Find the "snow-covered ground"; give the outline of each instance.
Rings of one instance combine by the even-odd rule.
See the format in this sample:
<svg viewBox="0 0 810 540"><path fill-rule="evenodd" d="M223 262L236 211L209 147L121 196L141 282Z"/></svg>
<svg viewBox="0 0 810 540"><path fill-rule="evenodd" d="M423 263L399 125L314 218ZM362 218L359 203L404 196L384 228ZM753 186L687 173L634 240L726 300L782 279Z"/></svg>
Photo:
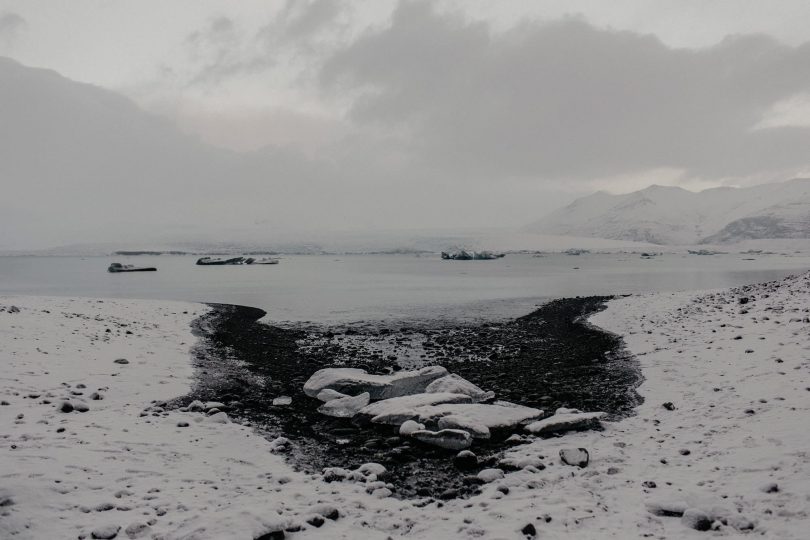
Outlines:
<svg viewBox="0 0 810 540"><path fill-rule="evenodd" d="M117 538L255 539L286 527L301 530L287 533L290 538L521 538L533 528L538 538L693 538L751 535L775 539L806 539L810 522L810 274L780 282L731 291L648 295L615 300L591 322L623 336L640 363L646 380L639 390L646 400L634 417L606 425L605 431L577 433L515 447L505 458L523 469L503 475L490 473L482 494L471 499L439 502L400 501L390 497L382 482L324 482L320 476L293 472L284 461L282 444L269 442L246 426L214 422L200 412L163 411L153 403L186 394L194 380L189 351L195 340L188 324L207 308L194 304L149 301L14 297L0 299L0 538L89 538L117 531ZM671 509L694 508L729 524L703 533L686 527L679 518L654 515L655 504ZM560 449L588 448L591 463L583 470L560 463ZM84 401L88 412L60 412L64 398L81 408ZM90 399L95 391L104 399Z"/></svg>

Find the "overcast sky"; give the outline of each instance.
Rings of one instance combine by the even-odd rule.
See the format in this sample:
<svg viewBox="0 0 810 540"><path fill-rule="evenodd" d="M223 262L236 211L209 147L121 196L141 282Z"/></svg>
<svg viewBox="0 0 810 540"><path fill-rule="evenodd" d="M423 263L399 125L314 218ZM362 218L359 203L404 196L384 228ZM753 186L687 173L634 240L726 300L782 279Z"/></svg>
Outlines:
<svg viewBox="0 0 810 540"><path fill-rule="evenodd" d="M810 172L810 3L803 1L642 0L584 1L354 1L73 0L69 2L0 0L0 53L27 66L49 68L69 78L120 93L204 143L243 155L244 182L228 204L246 217L234 227L264 221L255 198L275 185L272 226L290 223L306 207L310 227L353 229L520 226L574 197L600 188L620 193L658 182L696 189L724 184L740 185L785 179ZM17 233L40 242L66 240L65 236L43 236L41 226ZM106 204L80 189L65 204L81 211L82 198ZM22 211L7 201L1 208L18 217ZM27 171L21 166L13 169L21 186ZM20 244L7 234L0 243ZM7 120L0 130L18 130Z"/></svg>

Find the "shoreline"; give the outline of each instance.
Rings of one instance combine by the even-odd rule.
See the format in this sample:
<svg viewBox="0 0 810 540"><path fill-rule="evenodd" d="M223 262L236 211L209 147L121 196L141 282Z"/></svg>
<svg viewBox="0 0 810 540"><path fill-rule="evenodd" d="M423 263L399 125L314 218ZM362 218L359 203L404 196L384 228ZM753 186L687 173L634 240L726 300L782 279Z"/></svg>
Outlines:
<svg viewBox="0 0 810 540"><path fill-rule="evenodd" d="M510 445L503 440L521 429L507 430L473 446L480 464L462 472L451 465L455 452L414 443L410 438L399 436L398 426L359 427L349 419L331 418L316 412L320 402L303 394L303 383L317 370L329 367L353 367L379 373L439 365L496 394L496 398L546 411L546 417L559 407L604 411L614 420L630 416L639 399L634 390L641 380L637 365L624 351L621 339L586 324L587 317L603 309L608 297L585 297L554 300L526 315L510 321L459 324L437 321L405 325L390 322L314 327L277 326L257 322L265 313L259 309L236 305L208 304L213 310L194 323L201 341L195 356L199 378L194 391L178 403L188 405L192 400L223 402L229 414L253 426L271 438L284 437L293 441L287 454L293 467L316 475L331 467L353 469L367 462L380 463L387 468L386 481L394 496L405 499L430 498L445 500L479 494L481 487L468 479L483 469L498 466ZM401 360L403 350L422 351L421 358L406 363ZM282 395L291 398L291 403L277 406L271 403Z"/></svg>
<svg viewBox="0 0 810 540"><path fill-rule="evenodd" d="M0 532L19 538L80 537L103 525L121 526L118 538L128 538L128 525L144 524L145 537L251 539L287 531L289 538L523 538L529 524L544 538L696 538L749 535L782 540L803 538L810 523L810 436L806 428L810 405L810 364L804 355L810 347L808 305L810 286L808 273L775 282L719 291L657 294L616 298L587 322L620 336L640 365L644 379L637 390L645 399L633 416L605 424L604 431L572 433L557 439L541 439L509 449L505 456L520 468L481 488L480 496L429 503L374 497L363 484L343 482L324 483L320 476L293 471L273 445L244 425L210 423L197 413L167 410L151 402L180 397L191 386L191 318L179 305L202 311L201 305L146 301L0 297L0 317L6 372L0 383L3 453L0 463ZM75 391L85 378L107 394L86 413L61 413L42 401L49 391L55 399ZM717 532L701 532L684 525L679 518L655 515L655 507L689 506L710 515ZM592 463L583 470L560 465L556 452L569 447L589 448ZM124 355L138 359L137 371L111 362ZM327 512L322 506L332 506L340 516L334 521L314 518Z"/></svg>

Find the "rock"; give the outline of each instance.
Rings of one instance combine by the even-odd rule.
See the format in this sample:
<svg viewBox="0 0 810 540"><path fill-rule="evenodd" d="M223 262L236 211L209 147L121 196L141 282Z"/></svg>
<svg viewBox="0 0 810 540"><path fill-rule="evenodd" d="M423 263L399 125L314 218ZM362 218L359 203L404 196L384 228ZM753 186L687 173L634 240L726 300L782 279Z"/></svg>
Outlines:
<svg viewBox="0 0 810 540"><path fill-rule="evenodd" d="M185 421L181 421L176 423L177 427L182 428L189 427L189 423Z"/></svg>
<svg viewBox="0 0 810 540"><path fill-rule="evenodd" d="M391 425L402 425L405 421L418 418L423 407L433 405L448 403L471 403L471 399L468 395L458 394L436 393L422 393L387 399L373 403L361 409L353 419L354 423L363 425L368 422Z"/></svg>
<svg viewBox="0 0 810 540"><path fill-rule="evenodd" d="M209 401L205 403L203 407L205 411L209 411L213 409L223 410L226 409L226 405L220 402L213 401Z"/></svg>
<svg viewBox="0 0 810 540"><path fill-rule="evenodd" d="M88 412L90 409L88 405L85 402L81 401L77 401L73 402L73 407L75 411L80 412Z"/></svg>
<svg viewBox="0 0 810 540"><path fill-rule="evenodd" d="M525 429L529 432L536 435L546 435L556 433L562 433L568 431L589 429L599 426L599 420L607 414L603 412L589 412L585 413L568 409L558 409L553 416L528 424Z"/></svg>
<svg viewBox="0 0 810 540"><path fill-rule="evenodd" d="M447 370L440 366L429 366L418 370L408 371L402 371L389 375L376 375L368 374L365 370L354 368L328 368L316 371L304 385L304 393L311 397L316 397L323 389L331 389L347 395L355 395L365 392L369 392L371 400L378 400L409 395L424 392L425 388L434 380L447 375Z"/></svg>
<svg viewBox="0 0 810 540"><path fill-rule="evenodd" d="M681 522L688 527L700 531L706 531L710 530L712 524L712 520L706 513L699 509L694 508L686 509L681 517Z"/></svg>
<svg viewBox="0 0 810 540"><path fill-rule="evenodd" d="M117 525L107 525L94 529L91 533L91 538L96 539L109 540L117 537L119 530L120 532L121 527Z"/></svg>
<svg viewBox="0 0 810 540"><path fill-rule="evenodd" d="M338 418L352 418L362 409L368 405L370 401L370 395L367 391L357 396L349 396L330 400L326 402L318 408L318 412L325 415Z"/></svg>
<svg viewBox="0 0 810 540"><path fill-rule="evenodd" d="M228 415L224 412L218 412L206 418L208 422L225 424L230 422Z"/></svg>
<svg viewBox="0 0 810 540"><path fill-rule="evenodd" d="M582 468L587 467L589 460L589 454L587 450L583 448L572 449L574 448L560 449L559 455L562 461L565 464Z"/></svg>
<svg viewBox="0 0 810 540"><path fill-rule="evenodd" d="M270 442L270 452L283 452L288 451L291 443L289 439L285 437L278 437Z"/></svg>
<svg viewBox="0 0 810 540"><path fill-rule="evenodd" d="M59 411L65 413L69 413L73 411L74 407L72 403L68 400L63 400L57 406Z"/></svg>
<svg viewBox="0 0 810 540"><path fill-rule="evenodd" d="M371 495L377 498L381 499L389 497L394 493L389 489L384 487L381 488L379 488L372 491Z"/></svg>
<svg viewBox="0 0 810 540"><path fill-rule="evenodd" d="M367 478L373 477L375 480L383 476L387 473L387 469L382 465L378 463L369 462L362 465L354 471L358 473Z"/></svg>
<svg viewBox="0 0 810 540"><path fill-rule="evenodd" d="M482 482L486 483L490 483L497 480L504 478L505 474L503 470L496 468L489 468L483 470L479 472L477 476Z"/></svg>
<svg viewBox="0 0 810 540"><path fill-rule="evenodd" d="M315 516L311 516L306 520L307 524L311 525L317 528L319 528L323 525L325 521L323 517L319 515L313 515Z"/></svg>
<svg viewBox="0 0 810 540"><path fill-rule="evenodd" d="M756 525L754 522L743 516L738 514L733 514L728 517L726 521L727 525L741 531L749 531L754 529Z"/></svg>
<svg viewBox="0 0 810 540"><path fill-rule="evenodd" d="M128 360L123 358L119 358L119 359L114 360L114 363L121 365L125 365L129 364L129 362Z"/></svg>
<svg viewBox="0 0 810 540"><path fill-rule="evenodd" d="M327 504L322 504L312 508L313 513L324 517L330 520L337 520L340 516L340 512L335 506Z"/></svg>
<svg viewBox="0 0 810 540"><path fill-rule="evenodd" d="M451 429L444 429L437 432L425 430L420 430L411 434L413 438L425 443L451 450L462 450L470 447L472 443L472 436L466 431Z"/></svg>
<svg viewBox="0 0 810 540"><path fill-rule="evenodd" d="M521 531L522 534L528 537L536 537L537 533L535 526L531 523L529 523L522 528Z"/></svg>
<svg viewBox="0 0 810 540"><path fill-rule="evenodd" d="M462 450L453 458L454 465L458 468L462 470L467 470L472 469L478 466L478 458L476 454L468 450Z"/></svg>
<svg viewBox="0 0 810 540"><path fill-rule="evenodd" d="M673 403L671 402L666 402L662 404L662 405L664 409L671 411L675 410L675 407Z"/></svg>
<svg viewBox="0 0 810 540"><path fill-rule="evenodd" d="M425 426L413 420L407 420L400 426L399 431L400 436L405 437L410 436L413 432L425 429Z"/></svg>
<svg viewBox="0 0 810 540"><path fill-rule="evenodd" d="M335 399L341 399L339 398L350 397L344 394L328 388L319 392L316 397L319 400L323 402L328 402Z"/></svg>
<svg viewBox="0 0 810 540"><path fill-rule="evenodd" d="M494 399L495 393L490 391L485 391L469 381L455 374L449 374L445 376L435 380L428 385L425 390L426 393L444 393L461 394L470 396L473 402L481 402Z"/></svg>
<svg viewBox="0 0 810 540"><path fill-rule="evenodd" d="M686 502L678 500L679 501L664 501L648 502L646 505L647 511L657 516L668 517L678 517L682 516L688 507Z"/></svg>
<svg viewBox="0 0 810 540"><path fill-rule="evenodd" d="M90 394L89 398L92 400L103 400L104 398L103 394L102 394L99 392L94 392Z"/></svg>
<svg viewBox="0 0 810 540"><path fill-rule="evenodd" d="M134 539L144 537L150 532L150 528L147 524L139 522L135 522L128 525L124 530L125 533L130 539Z"/></svg>
<svg viewBox="0 0 810 540"><path fill-rule="evenodd" d="M776 493L780 491L780 489L777 483L769 483L762 486L761 491L765 493Z"/></svg>
<svg viewBox="0 0 810 540"><path fill-rule="evenodd" d="M272 402L273 407L274 406L287 406L291 404L293 399L289 396L279 396L275 398L274 398Z"/></svg>
<svg viewBox="0 0 810 540"><path fill-rule="evenodd" d="M200 401L196 400L192 402L187 406L187 410L191 412L202 412L206 409L205 408L204 404Z"/></svg>
<svg viewBox="0 0 810 540"><path fill-rule="evenodd" d="M108 502L104 502L99 504L93 509L98 512L99 512L112 510L115 506L112 503Z"/></svg>

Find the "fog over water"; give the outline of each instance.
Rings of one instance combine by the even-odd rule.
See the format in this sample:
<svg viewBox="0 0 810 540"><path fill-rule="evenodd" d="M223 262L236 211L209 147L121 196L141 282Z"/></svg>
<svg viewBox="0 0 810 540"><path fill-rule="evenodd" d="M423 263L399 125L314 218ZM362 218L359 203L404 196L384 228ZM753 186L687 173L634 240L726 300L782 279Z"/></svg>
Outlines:
<svg viewBox="0 0 810 540"><path fill-rule="evenodd" d="M638 254L586 254L578 256L552 254L544 256L512 255L493 261L443 261L436 255L325 255L285 256L277 266L195 266L195 256L88 257L0 257L0 294L27 294L165 299L229 303L258 307L268 312L267 321L308 321L327 323L385 319L419 320L440 319L472 320L522 316L547 299L580 295L605 295L641 292L717 288L776 279L810 266L809 256L757 255L755 261L748 255L690 256L670 253L643 260ZM107 274L106 267L112 261L159 267L156 273Z"/></svg>

